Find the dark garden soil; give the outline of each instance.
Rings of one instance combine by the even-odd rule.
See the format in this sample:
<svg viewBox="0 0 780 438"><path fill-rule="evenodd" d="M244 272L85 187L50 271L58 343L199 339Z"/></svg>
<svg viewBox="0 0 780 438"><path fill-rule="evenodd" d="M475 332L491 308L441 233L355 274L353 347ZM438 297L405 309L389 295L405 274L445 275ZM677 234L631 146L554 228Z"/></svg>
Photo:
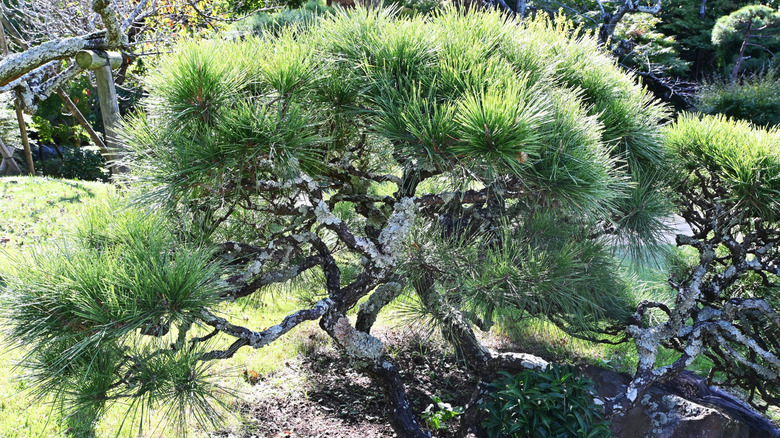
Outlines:
<svg viewBox="0 0 780 438"><path fill-rule="evenodd" d="M246 422L242 433L217 433L214 437L257 438L297 437L304 438L338 437L373 438L395 436L387 421L387 414L383 395L371 382L369 378L354 370L347 360L320 338L321 334L312 331L307 337L311 344L307 354L294 363L290 362L284 368L269 376L261 376L255 387L262 388L265 384L268 390L258 390L252 400L245 402L242 408ZM383 341L395 364L401 372L412 406L418 414L434 403L431 396L437 396L454 407L467 405L476 383L458 362L452 351L445 350L441 341L388 329L372 333ZM274 391L267 382L280 380L301 381L300 387L293 391ZM446 438L454 437L458 423L457 419L447 423L448 428L430 431L433 436Z"/></svg>

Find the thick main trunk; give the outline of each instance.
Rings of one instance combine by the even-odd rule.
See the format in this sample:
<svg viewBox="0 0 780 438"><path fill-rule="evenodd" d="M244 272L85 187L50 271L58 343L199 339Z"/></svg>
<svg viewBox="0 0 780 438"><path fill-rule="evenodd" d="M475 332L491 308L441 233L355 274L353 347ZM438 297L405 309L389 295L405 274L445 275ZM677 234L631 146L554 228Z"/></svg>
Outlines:
<svg viewBox="0 0 780 438"><path fill-rule="evenodd" d="M516 373L529 369L544 369L549 363L543 359L530 354L509 352L500 353L482 345L465 316L459 311L446 302L432 287L432 280L419 282L415 286L419 296L428 310L436 313L443 320L446 332L445 337L454 344L467 364L478 376L489 379L498 371Z"/></svg>
<svg viewBox="0 0 780 438"><path fill-rule="evenodd" d="M409 403L405 390L404 385L396 368L386 357L375 363L373 362L362 369L372 378L373 381L381 387L385 396L391 414L388 419L393 430L399 437L418 438L426 438L430 436L423 432Z"/></svg>
<svg viewBox="0 0 780 438"><path fill-rule="evenodd" d="M355 329L344 314L334 311L326 314L320 321L320 325L343 350L359 370L366 373L383 390L388 406L389 415L388 420L395 433L402 438L426 438L430 435L424 433L418 422L407 397L404 385L396 368L384 353L384 349L380 340L366 333Z"/></svg>
<svg viewBox="0 0 780 438"><path fill-rule="evenodd" d="M544 370L548 365L548 361L530 354L506 352L500 353L482 345L463 314L445 301L433 288L433 281L429 279L418 282L415 286L419 296L428 310L432 312L436 312L438 317L442 319L445 327L445 337L455 345L467 365L475 375L480 377L482 381L471 398L461 419L459 431L459 436L465 436L470 433L476 433L480 437L481 430L482 412L479 406L483 397L487 392L487 385L500 370L514 374L530 369Z"/></svg>

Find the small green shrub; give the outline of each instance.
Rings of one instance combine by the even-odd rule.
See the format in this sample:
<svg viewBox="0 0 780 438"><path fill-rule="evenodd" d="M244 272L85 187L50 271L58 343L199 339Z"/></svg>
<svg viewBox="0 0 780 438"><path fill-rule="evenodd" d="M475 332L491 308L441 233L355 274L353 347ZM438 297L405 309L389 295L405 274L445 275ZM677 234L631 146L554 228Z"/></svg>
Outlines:
<svg viewBox="0 0 780 438"><path fill-rule="evenodd" d="M106 158L95 148L83 147L81 148L67 148L63 150L63 157L64 157L60 171L62 177L71 179L92 180L107 182L109 178L109 174L106 168Z"/></svg>
<svg viewBox="0 0 780 438"><path fill-rule="evenodd" d="M463 407L459 406L453 407L451 404L443 402L442 399L437 396L433 396L432 399L435 403L429 404L427 408L422 412L421 417L429 428L434 430L447 429L447 422L464 413Z"/></svg>
<svg viewBox="0 0 780 438"><path fill-rule="evenodd" d="M34 167L37 174L42 175L48 177L61 177L61 173L62 161L58 159L38 160L34 160ZM32 155L35 157L35 154Z"/></svg>
<svg viewBox="0 0 780 438"><path fill-rule="evenodd" d="M776 71L771 70L766 73L754 75L735 83L717 81L704 85L697 96L696 109L704 114L722 114L728 117L751 122L759 126L770 127L780 124L780 78Z"/></svg>
<svg viewBox="0 0 780 438"><path fill-rule="evenodd" d="M397 7L402 15L406 15L413 16L418 14L429 15L442 8L444 4L441 0L384 0L384 6L389 7Z"/></svg>
<svg viewBox="0 0 780 438"><path fill-rule="evenodd" d="M570 367L561 367L552 365L542 372L528 370L515 375L502 372L500 377L493 381L490 385L493 391L481 405L488 414L482 425L490 438L529 438L608 437L612 436L607 423L603 422L599 407L593 403L593 391L590 381L577 377Z"/></svg>

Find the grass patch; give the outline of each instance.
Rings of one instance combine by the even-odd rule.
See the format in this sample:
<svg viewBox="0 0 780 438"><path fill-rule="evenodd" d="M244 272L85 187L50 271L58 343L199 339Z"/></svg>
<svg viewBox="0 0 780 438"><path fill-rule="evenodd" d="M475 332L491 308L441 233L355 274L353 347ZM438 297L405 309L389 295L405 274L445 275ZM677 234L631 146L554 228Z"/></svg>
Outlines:
<svg viewBox="0 0 780 438"><path fill-rule="evenodd" d="M33 177L0 177L0 247L8 249L17 249L25 245L44 244L48 238L59 237L69 224L84 208L86 202L99 199L114 191L112 185L96 182L89 182Z"/></svg>

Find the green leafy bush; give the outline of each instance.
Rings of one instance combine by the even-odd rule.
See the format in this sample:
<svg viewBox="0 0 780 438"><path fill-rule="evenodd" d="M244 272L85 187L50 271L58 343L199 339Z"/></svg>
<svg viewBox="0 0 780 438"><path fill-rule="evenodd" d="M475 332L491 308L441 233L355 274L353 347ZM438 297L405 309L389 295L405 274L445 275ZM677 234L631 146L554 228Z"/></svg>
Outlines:
<svg viewBox="0 0 780 438"><path fill-rule="evenodd" d="M43 144L55 144L59 146L73 145L77 146L89 142L89 137L86 131L77 122L64 105L63 100L56 94L46 99L38 105L36 112L31 117L37 132L37 140ZM63 90L82 114L96 130L102 130L102 123L97 111L97 96L86 74L68 83Z"/></svg>
<svg viewBox="0 0 780 438"><path fill-rule="evenodd" d="M105 157L96 148L86 147L81 148L68 148L63 150L63 157L64 157L60 171L63 178L86 180L94 180L107 182L109 178L109 171L105 168L106 162Z"/></svg>
<svg viewBox="0 0 780 438"><path fill-rule="evenodd" d="M485 400L482 406L488 415L482 424L490 438L495 438L606 437L612 436L607 423L603 422L599 407L593 403L593 390L589 381L576 376L570 367L552 365L542 372L527 370L516 375L504 373L490 384L493 391Z"/></svg>
<svg viewBox="0 0 780 438"><path fill-rule="evenodd" d="M703 86L697 96L696 110L706 114L722 114L728 117L751 122L759 126L769 127L780 124L780 78L775 70L769 70L768 72L751 76L736 83L721 81L714 81Z"/></svg>
<svg viewBox="0 0 780 438"><path fill-rule="evenodd" d="M248 17L236 23L231 29L231 31L240 33L267 34L275 35L284 29L293 26L307 27L311 25L321 16L328 13L332 13L333 9L317 1L310 1L298 8L286 8L277 12L261 12Z"/></svg>

